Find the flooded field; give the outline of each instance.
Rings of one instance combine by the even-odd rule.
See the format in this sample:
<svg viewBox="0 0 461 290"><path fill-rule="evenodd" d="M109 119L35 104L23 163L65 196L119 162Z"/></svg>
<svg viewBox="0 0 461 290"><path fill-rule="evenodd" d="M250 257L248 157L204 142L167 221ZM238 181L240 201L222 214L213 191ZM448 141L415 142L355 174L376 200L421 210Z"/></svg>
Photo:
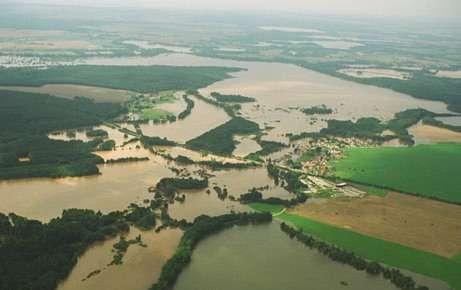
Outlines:
<svg viewBox="0 0 461 290"><path fill-rule="evenodd" d="M242 105L242 114L253 121L257 122L263 127L267 125L273 127L266 139L284 141L286 133L299 133L307 131L313 132L317 131L326 125L326 119L353 120L362 117L375 117L385 120L392 118L395 113L410 108L423 108L439 113L447 112L446 105L440 102L417 99L410 96L385 89L356 83L339 79L289 64L256 62L245 62L202 57L182 54L170 54L153 57L97 58L88 59L83 63L103 65L150 65L221 66L245 68L247 70L234 73L232 78L217 82L199 91L206 96L215 91L225 94L240 94L256 98L259 105L251 104ZM311 116L306 116L296 108L325 104L334 110L334 114L323 116L314 122Z"/></svg>
<svg viewBox="0 0 461 290"><path fill-rule="evenodd" d="M77 96L81 96L89 98L97 102L111 102L118 103L127 101L131 95L136 94L125 90L121 90L106 88L80 85L64 84L48 84L43 86L37 87L13 86L0 86L0 90L8 90L55 95L56 96L68 98L73 98Z"/></svg>
<svg viewBox="0 0 461 290"><path fill-rule="evenodd" d="M78 140L86 142L94 139L87 136L86 133L89 129L74 129L76 130L71 130L55 132L48 134L48 138L55 140L69 141L72 140ZM125 137L125 134L119 131L119 129L110 127L105 125L102 125L93 127L94 131L100 129L106 131L108 135L107 139L115 140L116 146L121 146L125 142L129 140L130 136ZM133 131L135 130L133 126L128 124L122 124L120 128L126 128ZM75 133L75 136L69 136L68 131Z"/></svg>
<svg viewBox="0 0 461 290"><path fill-rule="evenodd" d="M347 69L343 69L339 70L340 73L359 78L392 78L396 79L405 80L411 78L411 74L409 73L399 71L390 69L363 68L355 69L357 68L351 68Z"/></svg>
<svg viewBox="0 0 461 290"><path fill-rule="evenodd" d="M153 44L147 41L135 40L127 40L122 43L134 45L140 48L145 49L163 49L171 51L177 53L191 53L192 49L188 47L176 46L171 45Z"/></svg>
<svg viewBox="0 0 461 290"><path fill-rule="evenodd" d="M275 186L272 179L270 179L265 168L253 168L255 169L235 170L224 170L211 173L215 175L209 179L210 184L209 193L205 190L194 190L180 191L186 195L186 201L183 203L176 202L169 207L169 211L171 216L178 219L184 218L191 221L196 217L202 214L206 214L211 216L215 216L234 211L240 212L250 210L247 206L241 204L237 201L232 201L228 198L224 200L220 200L213 188L215 186L228 189L228 194L237 198L242 194L253 188L261 188L264 197L277 197L285 199L289 199L295 196L288 192L283 188L279 186Z"/></svg>
<svg viewBox="0 0 461 290"><path fill-rule="evenodd" d="M453 117L436 117L437 120L441 121L446 124L456 126L461 126L461 116L457 116Z"/></svg>
<svg viewBox="0 0 461 290"><path fill-rule="evenodd" d="M458 71L438 71L436 74L436 76L442 77L453 78L461 78L461 70L456 70Z"/></svg>
<svg viewBox="0 0 461 290"><path fill-rule="evenodd" d="M272 31L291 32L295 32L314 33L322 33L324 32L316 29L312 29L295 27L274 26L262 26L258 28L264 30L268 31Z"/></svg>
<svg viewBox="0 0 461 290"><path fill-rule="evenodd" d="M261 147L256 141L251 138L255 136L235 136L234 139L238 144L232 154L239 157L244 157L251 153L253 153L261 149Z"/></svg>
<svg viewBox="0 0 461 290"><path fill-rule="evenodd" d="M99 49L100 47L88 41L82 40L46 40L42 41L38 40L30 41L21 39L20 41L12 42L11 41L5 42L0 42L0 49L7 50L64 50L81 49L85 49L92 50Z"/></svg>
<svg viewBox="0 0 461 290"><path fill-rule="evenodd" d="M289 239L279 228L277 223L266 225L235 227L210 237L198 244L192 256L192 262L182 273L173 289L178 290L194 289L209 290L219 289L224 290L230 289L251 290L276 290L285 289L289 290L306 289L307 284L311 289L322 290L348 289L361 290L376 289L374 290L397 289L390 282L378 277L372 277L363 272L356 271L352 267L333 262L326 257L294 240Z"/></svg>
<svg viewBox="0 0 461 290"><path fill-rule="evenodd" d="M190 115L182 120L178 120L171 123L157 124L149 123L140 125L143 134L149 136L154 136L165 137L171 140L183 143L200 135L230 120L230 118L223 110L198 99L194 98L195 106Z"/></svg>
<svg viewBox="0 0 461 290"><path fill-rule="evenodd" d="M128 235L126 235L127 240L133 239L140 235L143 243L148 247L142 247L138 245L131 245L123 258L123 264L108 266L111 261L114 254L111 250L114 243L118 242L118 237L96 244L87 250L78 260L78 262L66 280L58 286L57 290L82 290L80 289L93 290L109 289L118 290L147 290L158 279L163 265L173 254L177 246L182 235L182 231L178 229L172 229L164 230L159 233L152 231L140 231L132 227ZM87 278L88 274L99 269L100 273Z"/></svg>
<svg viewBox="0 0 461 290"><path fill-rule="evenodd" d="M63 209L76 208L86 208L106 212L125 209L131 202L140 203L152 197L147 188L156 184L162 177L173 177L174 173L168 167L174 167L174 162L166 162L162 157L151 154L142 149L128 148L119 148L114 151L96 153L106 159L114 159L124 157L150 157L149 161L99 165L101 175L95 176L72 178L73 177L55 179L45 178L26 179L0 182L0 197L3 201L0 205L0 212L15 212L16 214L43 221L47 221L61 214ZM229 200L221 201L212 187L216 185L228 189L229 195L233 195L237 198L242 194L255 187L265 187L262 191L265 197L293 198L292 194L278 186L274 186L265 168L254 168L242 170L226 170L213 172L210 181L210 195L205 190L197 191L183 191L186 195L186 203L177 202L170 207L170 214L174 217L180 219L185 218L191 220L201 214L218 215L235 210L249 210L246 206ZM190 171L201 169L197 166L189 166Z"/></svg>
<svg viewBox="0 0 461 290"><path fill-rule="evenodd" d="M11 212L31 218L46 221L61 215L63 209L74 208L86 208L106 212L125 209L131 202L141 202L152 195L146 189L154 184L162 177L174 176L172 172L165 166L166 162L162 159L149 156L151 161L105 165L99 166L102 175L95 176L72 178L61 178L57 179L43 178L26 179L0 182L0 212Z"/></svg>
<svg viewBox="0 0 461 290"><path fill-rule="evenodd" d="M364 46L363 44L355 42L345 41L339 41L341 40L333 41L327 40L324 40L320 41L316 41L312 42L322 47L332 49L346 49L344 50L350 49L356 47Z"/></svg>
<svg viewBox="0 0 461 290"><path fill-rule="evenodd" d="M461 143L461 132L456 132L446 129L428 125L420 124L415 125L409 128L409 132L413 137L416 144L429 144L443 142L454 142Z"/></svg>

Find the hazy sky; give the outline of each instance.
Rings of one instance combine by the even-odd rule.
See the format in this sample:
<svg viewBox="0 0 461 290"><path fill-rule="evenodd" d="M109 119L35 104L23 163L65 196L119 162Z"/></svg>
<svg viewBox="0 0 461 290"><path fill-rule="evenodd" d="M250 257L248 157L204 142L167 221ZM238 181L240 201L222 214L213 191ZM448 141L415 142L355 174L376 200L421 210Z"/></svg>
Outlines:
<svg viewBox="0 0 461 290"><path fill-rule="evenodd" d="M245 10L255 10L272 11L283 10L313 13L332 14L379 15L417 16L421 15L461 17L461 0L14 0L20 2L33 2L52 3L77 5L122 6L176 7L190 9L222 9Z"/></svg>

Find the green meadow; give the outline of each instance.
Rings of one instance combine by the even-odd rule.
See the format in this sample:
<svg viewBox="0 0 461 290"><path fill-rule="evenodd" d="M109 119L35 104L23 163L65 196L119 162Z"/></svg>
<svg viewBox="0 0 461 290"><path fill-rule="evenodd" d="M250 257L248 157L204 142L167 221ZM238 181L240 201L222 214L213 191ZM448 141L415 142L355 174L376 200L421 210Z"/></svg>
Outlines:
<svg viewBox="0 0 461 290"><path fill-rule="evenodd" d="M421 145L410 147L348 148L343 158L332 162L335 177L360 183L406 192L453 202L461 202L461 184L457 177L461 171L461 144L443 143L445 144Z"/></svg>

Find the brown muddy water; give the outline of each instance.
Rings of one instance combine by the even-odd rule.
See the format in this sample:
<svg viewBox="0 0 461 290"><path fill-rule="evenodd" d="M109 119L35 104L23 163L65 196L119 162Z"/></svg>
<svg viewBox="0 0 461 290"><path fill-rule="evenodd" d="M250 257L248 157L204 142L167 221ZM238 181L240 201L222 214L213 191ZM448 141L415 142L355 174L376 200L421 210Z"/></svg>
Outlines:
<svg viewBox="0 0 461 290"><path fill-rule="evenodd" d="M228 194L237 198L242 194L253 188L261 188L264 197L277 197L285 199L289 199L295 196L279 186L275 186L273 180L268 176L265 168L254 168L242 170L226 170L213 172L214 177L210 177L210 191L208 194L207 190L186 190L180 192L186 194L186 199L184 203L176 202L169 207L169 212L172 217L179 219L184 218L190 221L202 214L213 216L229 213L232 211L241 212L250 210L247 206L243 205L238 202L232 201L228 198L224 200L220 200L213 188L215 186L228 189Z"/></svg>
<svg viewBox="0 0 461 290"><path fill-rule="evenodd" d="M162 157L147 153L142 149L131 149L136 152L125 155L141 157L148 156L150 160L146 161L100 165L101 175L85 177L72 177L55 179L45 178L37 178L6 181L0 182L0 212L8 213L12 212L29 218L47 221L60 215L64 209L75 208L84 208L109 212L115 210L123 210L131 203L141 203L153 195L146 189L156 184L162 177L173 177L174 173L168 168L177 166L172 162L166 162ZM185 191L187 202L171 204L170 214L177 219L185 218L191 220L200 214L217 215L230 212L230 210L248 210L248 208L230 200L220 201L212 187L216 185L227 188L230 195L237 197L254 187L269 187L261 191L267 197L290 198L294 196L282 188L273 185L273 181L269 178L265 168L253 168L242 170L230 170L211 172L214 176L210 178L210 195L204 191ZM126 157L120 148L115 151L100 153L106 159ZM191 172L201 167L195 166L187 166Z"/></svg>
<svg viewBox="0 0 461 290"><path fill-rule="evenodd" d="M124 210L131 202L141 202L152 195L146 190L163 177L173 176L172 172L166 167L163 159L150 156L150 161L104 165L99 166L102 175L85 177L72 177L55 179L43 178L24 179L0 182L0 212L7 213L11 212L34 219L45 221L61 215L63 209L76 208L84 208L109 212L115 210Z"/></svg>
<svg viewBox="0 0 461 290"><path fill-rule="evenodd" d="M165 137L171 140L183 143L200 135L230 120L230 117L220 108L218 108L203 101L194 98L195 106L190 115L182 120L178 120L172 123L156 124L149 123L140 125L143 134L149 136L154 136Z"/></svg>
<svg viewBox="0 0 461 290"><path fill-rule="evenodd" d="M192 262L181 274L173 290L195 289L208 290L222 289L257 290L295 290L299 289L336 290L344 289L365 290L371 289L378 290L399 289L382 277L375 277L368 275L363 271L358 271L349 266L334 262L319 253L304 246L296 240L292 240L279 229L278 222L266 225L235 227L210 237L199 243L192 256ZM436 287L430 289L448 289L445 287ZM441 283L432 281L434 285L441 286ZM343 286L344 281L349 286Z"/></svg>
<svg viewBox="0 0 461 290"><path fill-rule="evenodd" d="M235 156L240 157L244 157L251 153L253 153L262 149L260 145L254 140L252 138L255 136L234 136L234 141L238 142L237 143L235 150L231 153Z"/></svg>
<svg viewBox="0 0 461 290"><path fill-rule="evenodd" d="M163 265L173 254L177 246L182 235L182 231L178 229L169 229L156 233L153 231L141 231L133 227L127 235L125 235L127 240L133 239L140 235L143 243L148 247L142 247L138 245L131 245L128 249L123 259L123 264L108 266L112 260L114 254L111 250L113 245L118 241L118 237L96 244L87 250L78 260L77 264L71 272L68 278L60 284L58 286L57 290L99 290L103 289L120 290L146 290L158 279ZM85 279L91 272L100 269L100 273L89 278Z"/></svg>
<svg viewBox="0 0 461 290"><path fill-rule="evenodd" d="M68 130L55 132L48 134L48 138L55 140L69 141L74 140L78 140L86 142L94 139L87 136L86 133L89 129L72 129ZM120 146L125 142L129 140L133 136L127 136L125 139L125 134L119 131L119 129L110 127L105 125L96 126L91 128L94 130L100 129L106 131L108 134L107 140L111 139L115 141L116 146ZM132 124L120 124L121 128L126 128L132 131L136 131ZM73 137L69 137L66 132L68 131L73 131L76 135Z"/></svg>
<svg viewBox="0 0 461 290"><path fill-rule="evenodd" d="M436 112L447 112L446 105L440 102L418 99L386 89L369 86L339 79L290 64L258 62L245 62L203 57L187 54L165 54L153 57L95 58L81 60L86 64L111 65L162 65L205 66L221 66L246 68L246 70L231 74L233 78L217 82L199 91L206 96L215 91L225 94L240 94L257 98L258 105L250 103L242 106L242 112L243 116L259 123L261 127L267 126L276 127L268 132L267 139L286 141L285 134L290 132L295 134L307 131L314 132L325 126L327 119L353 120L362 117L375 117L385 120L392 118L394 114L409 108L423 108ZM319 120L312 120L312 116L306 116L298 109L323 104L334 109L334 113L330 115L313 116ZM208 116L205 112L201 116Z"/></svg>

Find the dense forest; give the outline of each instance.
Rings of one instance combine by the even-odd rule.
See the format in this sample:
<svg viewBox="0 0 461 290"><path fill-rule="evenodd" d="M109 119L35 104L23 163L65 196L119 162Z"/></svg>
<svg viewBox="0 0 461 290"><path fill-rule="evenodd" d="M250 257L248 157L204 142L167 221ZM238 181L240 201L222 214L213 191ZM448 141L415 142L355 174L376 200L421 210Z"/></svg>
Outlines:
<svg viewBox="0 0 461 290"><path fill-rule="evenodd" d="M157 92L171 90L177 90L196 89L207 86L215 82L229 77L228 73L240 70L236 68L204 67L157 66L106 66L78 65L76 66L58 66L45 69L25 68L16 68L0 69L0 85L19 86L39 86L47 84L71 84L86 85L118 89L122 89L144 93Z"/></svg>
<svg viewBox="0 0 461 290"><path fill-rule="evenodd" d="M103 240L109 236L113 236L120 232L129 231L129 225L124 221L122 212L115 212L105 215L88 210L69 209L64 211L61 218L56 218L45 224L12 214L7 216L0 213L0 242L0 290L18 289L25 290L54 290L58 282L66 277L77 262L77 258L94 242Z"/></svg>
<svg viewBox="0 0 461 290"><path fill-rule="evenodd" d="M142 136L140 139L141 143L146 147L159 146L175 146L177 143L173 141L169 140L165 137L166 138L162 138L155 136L152 137L148 136Z"/></svg>
<svg viewBox="0 0 461 290"><path fill-rule="evenodd" d="M116 104L96 103L84 98L66 99L47 95L6 91L0 91L0 129L2 133L0 137L0 179L6 179L26 177L45 177L76 176L94 174L99 172L95 165L104 161L90 152L103 141L97 140L88 142L76 141L67 142L55 140L51 140L46 136L49 132L71 128L86 127L100 124L103 121L114 117L124 112L122 107ZM109 143L103 146L108 149Z"/></svg>
<svg viewBox="0 0 461 290"><path fill-rule="evenodd" d="M234 135L239 134L252 134L260 132L258 124L240 117L235 117L229 121L193 139L186 142L186 146L191 149L210 152L220 155L231 155L235 148L235 142L233 139Z"/></svg>

